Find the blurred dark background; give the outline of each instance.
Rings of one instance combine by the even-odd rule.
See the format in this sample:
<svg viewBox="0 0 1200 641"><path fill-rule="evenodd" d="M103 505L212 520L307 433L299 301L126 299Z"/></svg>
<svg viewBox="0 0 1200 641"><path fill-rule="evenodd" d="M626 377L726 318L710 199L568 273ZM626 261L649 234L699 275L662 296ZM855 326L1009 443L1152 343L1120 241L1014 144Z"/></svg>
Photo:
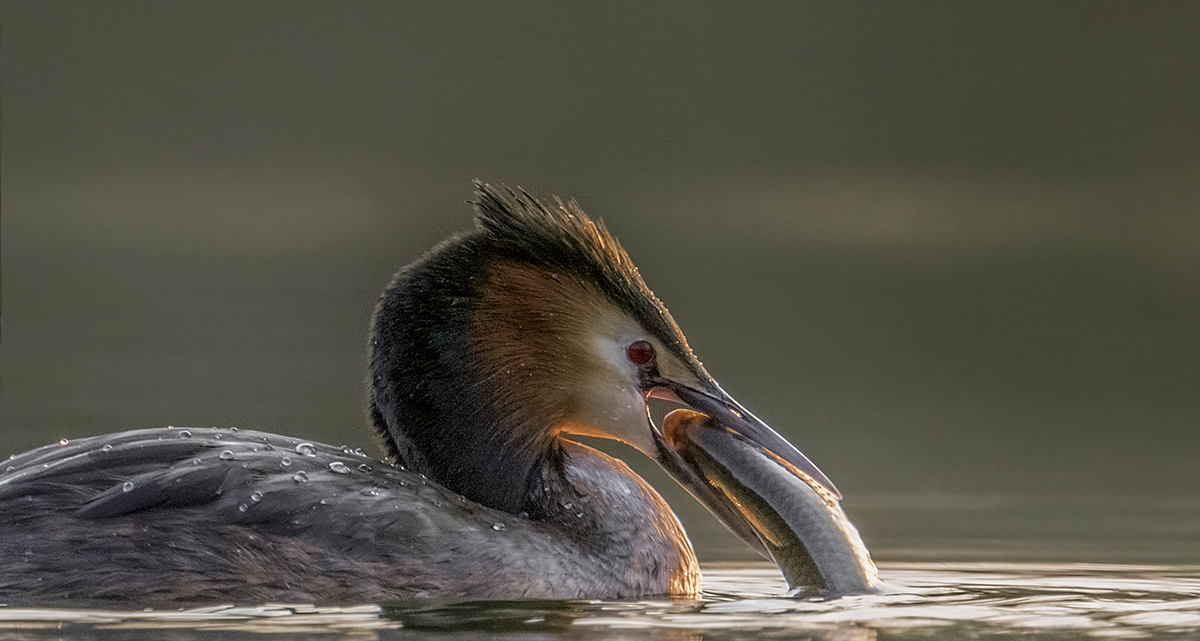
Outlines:
<svg viewBox="0 0 1200 641"><path fill-rule="evenodd" d="M7 2L2 2L2 143L0 449L5 455L56 440L148 425L235 425L371 447L363 416L366 327L377 295L392 273L448 234L471 227L471 178L521 185L536 194L572 197L610 224L722 385L808 453L842 487L848 510L882 560L916 558L1200 561L1200 3L384 2ZM735 542L664 478L638 463L680 511L704 559L745 558Z"/></svg>

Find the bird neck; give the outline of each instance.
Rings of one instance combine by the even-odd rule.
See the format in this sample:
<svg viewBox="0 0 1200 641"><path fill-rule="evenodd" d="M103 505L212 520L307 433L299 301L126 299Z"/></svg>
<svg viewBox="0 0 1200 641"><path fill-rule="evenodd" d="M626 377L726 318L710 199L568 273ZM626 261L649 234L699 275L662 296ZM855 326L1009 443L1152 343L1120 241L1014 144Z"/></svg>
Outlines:
<svg viewBox="0 0 1200 641"><path fill-rule="evenodd" d="M624 585L665 586L664 594L682 596L698 594L700 574L693 549L681 524L661 496L621 461L587 446L565 439L559 439L533 477L527 504L529 518L555 527L579 545L582 553L598 561L605 572L613 573Z"/></svg>
<svg viewBox="0 0 1200 641"><path fill-rule="evenodd" d="M479 236L468 236L445 243L424 260L401 270L379 301L371 334L371 418L391 459L476 502L515 514L522 512L533 481L551 461L555 428L565 417L553 394L531 393L537 387L481 355L478 318L487 276L496 258Z"/></svg>

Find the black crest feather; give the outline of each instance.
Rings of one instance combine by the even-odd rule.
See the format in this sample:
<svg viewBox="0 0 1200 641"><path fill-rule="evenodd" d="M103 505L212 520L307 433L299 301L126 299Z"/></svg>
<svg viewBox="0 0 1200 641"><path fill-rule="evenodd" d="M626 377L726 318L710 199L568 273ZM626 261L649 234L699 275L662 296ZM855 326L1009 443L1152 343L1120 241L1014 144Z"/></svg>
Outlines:
<svg viewBox="0 0 1200 641"><path fill-rule="evenodd" d="M670 313L645 283L629 256L601 220L592 220L573 199L565 203L556 196L551 206L539 201L523 190L491 185L477 181L475 207L477 226L500 250L520 259L542 267L574 274L595 285L615 304L638 320L664 343L691 357L691 352Z"/></svg>

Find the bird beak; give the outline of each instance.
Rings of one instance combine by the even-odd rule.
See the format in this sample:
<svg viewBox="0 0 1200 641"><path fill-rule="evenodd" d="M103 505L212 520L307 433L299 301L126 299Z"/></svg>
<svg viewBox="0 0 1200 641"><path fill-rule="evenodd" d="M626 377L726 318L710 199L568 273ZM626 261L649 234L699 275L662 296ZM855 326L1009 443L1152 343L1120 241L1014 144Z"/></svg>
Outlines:
<svg viewBox="0 0 1200 641"><path fill-rule="evenodd" d="M708 389L701 390L660 377L649 389L647 396L680 402L708 416L734 434L750 443L807 483L821 486L836 500L841 500L841 494L824 473L793 445L743 407L713 382ZM670 435L665 436L655 427L652 431L657 450L655 458L661 466L740 538L766 558L771 558L762 539L763 535L731 500L708 480L700 470L680 456Z"/></svg>

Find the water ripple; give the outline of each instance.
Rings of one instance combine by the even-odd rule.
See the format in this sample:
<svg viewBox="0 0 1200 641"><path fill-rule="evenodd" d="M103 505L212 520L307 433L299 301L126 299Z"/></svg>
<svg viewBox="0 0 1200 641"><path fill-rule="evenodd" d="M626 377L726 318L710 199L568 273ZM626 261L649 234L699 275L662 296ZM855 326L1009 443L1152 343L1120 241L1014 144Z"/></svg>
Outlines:
<svg viewBox="0 0 1200 641"><path fill-rule="evenodd" d="M786 586L773 566L750 564L717 564L705 567L704 597L697 601L523 601L446 604L415 603L326 608L299 605L227 606L174 611L131 611L0 608L0 636L19 630L22 638L68 638L67 630L115 629L186 632L288 633L290 639L349 633L370 638L431 638L445 632L527 632L559 638L721 639L747 636L789 638L802 636L829 641L871 641L881 634L890 639L1010 638L1017 633L1024 639L1194 639L1200 636L1200 566L1150 566L1063 564L891 564L881 564L881 575L893 589L892 593L827 600L799 600L782 597Z"/></svg>

